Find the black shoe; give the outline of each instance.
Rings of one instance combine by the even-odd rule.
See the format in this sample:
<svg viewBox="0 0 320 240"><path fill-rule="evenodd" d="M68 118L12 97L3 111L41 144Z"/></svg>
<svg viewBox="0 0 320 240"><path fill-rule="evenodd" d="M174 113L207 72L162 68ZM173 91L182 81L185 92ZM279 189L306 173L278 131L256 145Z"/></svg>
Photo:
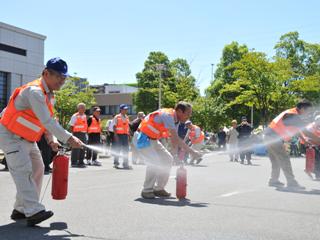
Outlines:
<svg viewBox="0 0 320 240"><path fill-rule="evenodd" d="M26 218L25 214L22 213L14 209L12 212L11 216L9 217L13 220L19 220L24 219Z"/></svg>
<svg viewBox="0 0 320 240"><path fill-rule="evenodd" d="M48 219L53 216L53 212L51 211L47 211L43 210L27 218L27 226L33 226L42 222L43 221Z"/></svg>
<svg viewBox="0 0 320 240"><path fill-rule="evenodd" d="M133 169L132 166L127 165L123 165L123 169L129 170Z"/></svg>
<svg viewBox="0 0 320 240"><path fill-rule="evenodd" d="M204 159L200 158L196 160L196 164L198 164Z"/></svg>
<svg viewBox="0 0 320 240"><path fill-rule="evenodd" d="M78 168L86 168L87 167L84 163L80 163L79 165L78 163Z"/></svg>

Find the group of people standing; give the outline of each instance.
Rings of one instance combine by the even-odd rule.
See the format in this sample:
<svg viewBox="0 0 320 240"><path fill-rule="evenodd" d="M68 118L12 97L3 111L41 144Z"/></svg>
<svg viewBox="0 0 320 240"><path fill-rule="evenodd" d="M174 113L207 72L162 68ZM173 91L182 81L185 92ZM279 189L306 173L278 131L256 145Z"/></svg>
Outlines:
<svg viewBox="0 0 320 240"><path fill-rule="evenodd" d="M241 120L241 124L237 125L237 120L232 120L231 124L232 124L231 128L229 130L226 135L226 142L228 143L229 147L228 152L229 150L230 161L234 161L238 162L238 158L240 157L240 163L244 165L244 160L246 160L248 165L252 165L251 158L252 151L252 147L251 134L253 129L252 127L248 122L246 117L242 117Z"/></svg>

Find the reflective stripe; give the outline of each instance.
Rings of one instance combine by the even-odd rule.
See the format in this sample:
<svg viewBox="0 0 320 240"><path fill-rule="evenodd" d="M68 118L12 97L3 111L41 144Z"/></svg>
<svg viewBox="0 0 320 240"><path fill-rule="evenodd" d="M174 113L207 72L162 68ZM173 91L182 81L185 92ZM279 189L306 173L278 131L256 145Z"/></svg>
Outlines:
<svg viewBox="0 0 320 240"><path fill-rule="evenodd" d="M28 128L36 132L40 132L41 128L40 127L36 125L24 118L20 116L15 120L18 122L22 125L23 125Z"/></svg>
<svg viewBox="0 0 320 240"><path fill-rule="evenodd" d="M147 123L147 127L153 132L157 134L160 134L160 131L153 127L152 125L148 124Z"/></svg>

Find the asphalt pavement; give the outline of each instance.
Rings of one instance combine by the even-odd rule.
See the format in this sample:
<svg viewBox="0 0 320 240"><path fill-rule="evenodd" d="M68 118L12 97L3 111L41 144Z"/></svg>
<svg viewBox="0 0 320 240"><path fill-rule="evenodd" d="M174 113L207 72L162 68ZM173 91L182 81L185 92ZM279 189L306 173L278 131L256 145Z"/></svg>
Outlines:
<svg viewBox="0 0 320 240"><path fill-rule="evenodd" d="M103 167L90 166L85 169L70 168L69 183L69 192L66 200L57 201L51 198L51 187L50 182L43 201L47 209L54 211L54 216L37 227L30 228L25 226L25 221L13 222L9 217L11 213L15 195L15 187L9 173L0 171L0 240L34 239L42 239L60 240L65 239L102 239L109 240L113 239L166 240L183 239L216 240L289 240L293 239L302 240L320 240L320 182L312 181L304 172L304 158L293 158L292 161L295 175L300 184L306 187L306 191L290 192L286 188L278 189L267 186L270 170L270 163L267 157L253 156L253 166L230 162L227 155L207 154L199 166L187 166L188 176L188 200L180 201L175 198L175 177L176 167L172 168L167 190L172 193L172 197L165 199L145 200L140 197L146 167L142 165L133 165L134 170L117 170L112 167L112 158L102 158ZM50 176L46 174L43 185L44 190Z"/></svg>

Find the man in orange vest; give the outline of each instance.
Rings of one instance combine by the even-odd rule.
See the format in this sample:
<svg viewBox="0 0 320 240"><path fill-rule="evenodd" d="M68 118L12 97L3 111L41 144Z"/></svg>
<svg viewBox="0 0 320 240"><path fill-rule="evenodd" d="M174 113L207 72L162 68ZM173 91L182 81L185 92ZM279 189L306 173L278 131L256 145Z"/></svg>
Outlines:
<svg viewBox="0 0 320 240"><path fill-rule="evenodd" d="M100 145L101 141L101 125L100 127L101 122L100 117L100 113L101 109L98 107L94 107L93 110L93 115L89 117L87 121L88 129L88 145L93 145L97 146ZM99 154L95 151L88 148L87 151L87 155L86 157L88 165L102 166L101 165L101 164L97 159L97 155ZM91 163L91 159L92 157L92 161Z"/></svg>
<svg viewBox="0 0 320 240"><path fill-rule="evenodd" d="M187 121L186 124L185 124L188 129L188 131L186 137L191 143L191 148L197 151L200 151L204 144L204 134L200 127L196 125L192 124L192 122L191 121ZM198 164L202 161L202 158L198 158L198 159L193 158L190 160L190 164L193 165L196 160L197 165Z"/></svg>
<svg viewBox="0 0 320 240"><path fill-rule="evenodd" d="M4 151L9 169L17 189L16 200L13 211L11 215L11 219L16 220L27 218L27 226L33 226L49 218L53 215L53 211L46 211L44 206L39 201L39 199L44 171L44 167L40 152L36 142L40 140L41 136L45 133L47 142L55 152L57 151L59 144L56 138L65 143L69 143L73 147L80 147L84 144L78 139L61 127L54 118L53 113L53 102L54 104L53 92L60 89L64 83L67 76L67 66L66 62L59 58L53 58L48 61L44 70L40 78L18 88L14 91L7 106L1 114L0 129L0 148Z"/></svg>
<svg viewBox="0 0 320 240"><path fill-rule="evenodd" d="M112 147L115 152L114 155L114 166L117 170L119 167L119 158L120 154L123 159L123 169L132 169L132 168L129 164L128 158L129 148L129 136L130 132L129 127L129 117L127 116L128 106L125 104L121 104L119 108L120 108L120 113L115 116L113 120L114 132L114 146Z"/></svg>
<svg viewBox="0 0 320 240"><path fill-rule="evenodd" d="M87 123L87 118L85 113L86 107L87 106L83 103L79 103L77 106L78 112L74 114L73 115L70 120L69 125L71 126L71 130L74 136L75 136L85 143L87 142L87 132L88 128ZM74 167L85 168L84 160L85 154L85 150L86 149L83 148L79 149L72 149L71 158L71 166Z"/></svg>
<svg viewBox="0 0 320 240"><path fill-rule="evenodd" d="M133 138L133 142L139 150L139 155L144 161L147 166L145 179L141 196L146 199L152 199L156 197L168 197L171 195L164 189L168 181L171 168L173 161L173 155L163 146L159 140L163 137L164 132L169 131L172 144L172 151L175 156L179 147L183 149L197 159L201 157L201 154L191 148L178 136L176 126L175 124L179 122L185 123L191 116L192 112L192 107L189 103L183 102L176 103L175 109L160 109L149 114L141 123L139 127L139 134Z"/></svg>
<svg viewBox="0 0 320 240"><path fill-rule="evenodd" d="M308 123L306 117L309 113L312 106L310 102L303 100L298 103L295 108L290 109L283 112L273 119L266 131L265 139L269 157L272 165L271 177L269 181L269 186L279 187L283 187L285 184L279 181L280 171L281 168L287 180L287 188L294 190L302 190L306 188L298 184L294 177L289 155L286 151L284 145L284 141L289 141L291 137L301 132L305 135L311 138L315 141L320 143L320 139L309 133L305 128Z"/></svg>

